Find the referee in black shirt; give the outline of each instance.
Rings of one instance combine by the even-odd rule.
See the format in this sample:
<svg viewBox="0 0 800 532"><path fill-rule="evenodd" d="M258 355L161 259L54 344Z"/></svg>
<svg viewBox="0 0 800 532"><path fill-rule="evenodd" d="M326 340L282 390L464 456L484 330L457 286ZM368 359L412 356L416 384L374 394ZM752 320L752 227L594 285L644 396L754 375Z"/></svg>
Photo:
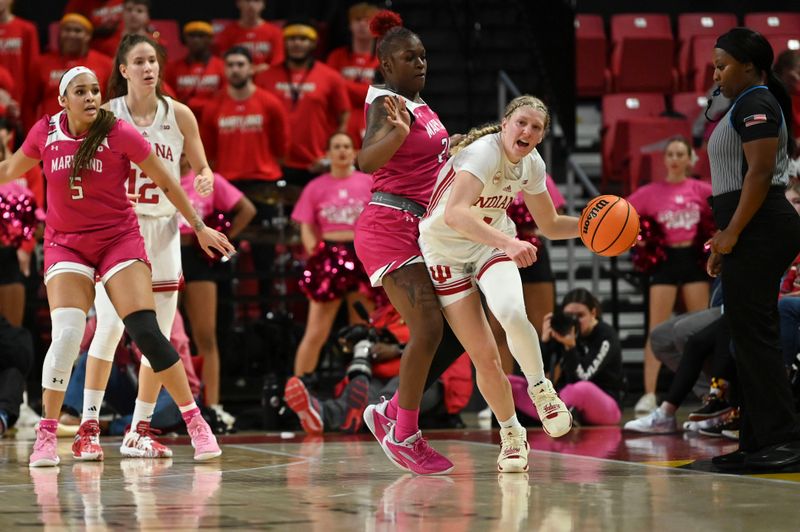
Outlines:
<svg viewBox="0 0 800 532"><path fill-rule="evenodd" d="M734 103L717 125L708 143L713 192L713 212L719 231L710 241L711 255L708 261L708 273L713 276L721 275L724 295L724 315L730 327L740 385L742 412L739 451L713 458L712 463L721 468L779 469L800 462L800 427L779 345L779 322L777 304L780 278L800 250L800 218L785 198L784 191L788 181L788 163L794 144L791 133L791 101L786 89L772 71L773 49L762 35L746 28L735 28L718 38L713 52L714 80L723 95Z"/></svg>

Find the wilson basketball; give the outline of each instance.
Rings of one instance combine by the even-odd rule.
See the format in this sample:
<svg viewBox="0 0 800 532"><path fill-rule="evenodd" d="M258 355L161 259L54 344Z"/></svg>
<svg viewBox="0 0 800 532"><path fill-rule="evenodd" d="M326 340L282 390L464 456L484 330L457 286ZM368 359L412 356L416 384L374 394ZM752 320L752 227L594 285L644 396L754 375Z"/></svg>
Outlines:
<svg viewBox="0 0 800 532"><path fill-rule="evenodd" d="M591 200L584 209L579 220L579 233L584 245L597 254L603 256L617 256L629 250L636 242L639 231L639 216L633 206L623 198L613 195L602 195Z"/></svg>

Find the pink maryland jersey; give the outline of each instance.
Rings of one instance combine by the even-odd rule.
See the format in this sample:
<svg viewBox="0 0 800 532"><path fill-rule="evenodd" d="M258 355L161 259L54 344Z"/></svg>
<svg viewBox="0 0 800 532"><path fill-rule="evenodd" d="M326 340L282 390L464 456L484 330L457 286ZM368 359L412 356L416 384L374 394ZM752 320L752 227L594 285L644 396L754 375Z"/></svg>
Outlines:
<svg viewBox="0 0 800 532"><path fill-rule="evenodd" d="M430 199L435 177L448 157L449 147L449 135L436 114L427 104L413 102L401 97L404 101L407 109L412 116L412 122L409 134L390 160L374 173L372 190L390 193L405 197L423 206L427 206ZM365 102L365 115L374 100L382 96L400 96L393 92L370 85Z"/></svg>
<svg viewBox="0 0 800 532"><path fill-rule="evenodd" d="M110 228L116 226L122 231L130 227L138 227L135 214L125 193L126 182L129 176L131 162L142 162L150 153L151 147L133 127L119 119L97 150L88 167L79 174L70 186L69 177L73 167L73 159L86 135L75 137L68 132L66 113L62 111L52 117L46 115L35 124L28 134L21 149L26 156L42 160L47 184L47 204L46 225L52 229L67 233L91 231Z"/></svg>
<svg viewBox="0 0 800 532"><path fill-rule="evenodd" d="M158 108L153 122L147 126L139 126L135 124L123 96L109 100L109 108L116 116L132 125L152 146L155 154L164 164L177 185L180 186L180 156L183 149L184 137L178 126L175 115L174 102L170 97L158 98ZM135 209L138 216L174 216L177 210L150 178L143 174L140 168L134 164L131 169L128 185L128 193L138 193L139 197Z"/></svg>
<svg viewBox="0 0 800 532"><path fill-rule="evenodd" d="M478 218L511 236L516 236L516 228L506 211L520 190L531 195L547 192L544 160L535 149L516 164L511 163L504 155L499 132L481 137L449 159L439 173L427 211L419 225L421 241L437 252L460 262L471 262L485 249L485 245L471 241L444 223L445 209L457 171L466 171L478 178L483 184L483 189L479 198L471 208L472 213Z"/></svg>

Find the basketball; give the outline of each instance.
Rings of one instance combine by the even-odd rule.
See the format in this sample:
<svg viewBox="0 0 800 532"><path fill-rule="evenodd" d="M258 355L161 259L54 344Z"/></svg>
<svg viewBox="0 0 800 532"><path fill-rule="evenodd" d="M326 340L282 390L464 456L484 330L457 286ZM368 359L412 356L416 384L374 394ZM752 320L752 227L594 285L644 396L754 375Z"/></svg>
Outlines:
<svg viewBox="0 0 800 532"><path fill-rule="evenodd" d="M579 222L580 237L586 247L601 256L617 256L627 251L635 244L639 231L639 216L633 206L623 198L613 195L602 195L593 199L587 204L582 213Z"/></svg>

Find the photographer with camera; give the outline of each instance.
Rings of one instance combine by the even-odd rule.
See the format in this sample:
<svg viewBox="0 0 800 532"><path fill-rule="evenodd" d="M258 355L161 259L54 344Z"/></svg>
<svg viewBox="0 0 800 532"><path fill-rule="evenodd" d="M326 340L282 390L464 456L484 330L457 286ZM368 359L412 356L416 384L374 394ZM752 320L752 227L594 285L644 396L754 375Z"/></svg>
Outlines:
<svg viewBox="0 0 800 532"><path fill-rule="evenodd" d="M599 302L590 291L578 287L566 294L560 306L555 311L545 316L542 329L543 355L545 362L551 361L550 378L556 385L559 395L576 418L589 425L609 425L619 423L621 416L620 403L624 384L621 347L617 332L608 324L600 320L601 310ZM527 395L525 378L510 375L516 409L535 419L539 418Z"/></svg>
<svg viewBox="0 0 800 532"><path fill-rule="evenodd" d="M367 405L377 403L381 397L391 397L398 389L401 357L410 336L408 327L396 309L387 301L369 315L363 305L356 303L353 308L368 325L360 324L345 327L337 333L338 343L344 353L352 353L352 359L346 369L346 376L336 387L332 399L322 400L310 392L301 378L294 376L287 381L284 394L286 405L296 413L305 432L316 435L324 432L339 431L352 434L360 431L363 421L363 412ZM473 383L471 366L468 357L462 354L423 394L420 406L420 423L424 426L451 427L460 425L459 413L467 404L472 394Z"/></svg>

